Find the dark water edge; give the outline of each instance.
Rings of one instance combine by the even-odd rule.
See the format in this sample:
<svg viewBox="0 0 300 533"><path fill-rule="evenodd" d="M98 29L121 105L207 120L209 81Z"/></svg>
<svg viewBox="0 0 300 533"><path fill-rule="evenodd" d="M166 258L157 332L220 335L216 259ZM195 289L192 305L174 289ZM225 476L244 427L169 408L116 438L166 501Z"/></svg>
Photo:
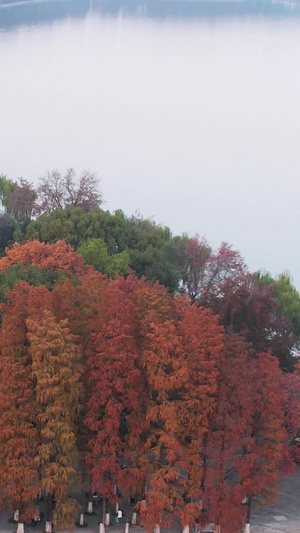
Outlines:
<svg viewBox="0 0 300 533"><path fill-rule="evenodd" d="M202 0L144 0L28 0L24 1L8 0L0 0L0 29L6 31L19 26L31 26L44 24L67 18L84 18L91 12L102 17L117 17L154 19L161 20L165 19L176 20L209 20L235 18L258 17L277 19L282 18L300 18L300 1L255 1L248 0L244 1L234 0L230 1Z"/></svg>
<svg viewBox="0 0 300 533"><path fill-rule="evenodd" d="M134 17L140 17L160 19L182 19L186 18L191 19L211 19L218 18L254 16L276 17L300 15L300 1L277 1L263 0L259 1L255 0L196 0L150 0L142 2L138 0L96 0L93 3L93 10L99 10L104 13L115 15L119 15L121 8L123 15Z"/></svg>
<svg viewBox="0 0 300 533"><path fill-rule="evenodd" d="M89 12L90 0L73 0L43 1L30 0L22 2L11 0L0 0L0 31L9 31L18 27L31 26L38 26L46 24L51 24L57 21L69 18L77 18L81 19L86 17L87 13Z"/></svg>

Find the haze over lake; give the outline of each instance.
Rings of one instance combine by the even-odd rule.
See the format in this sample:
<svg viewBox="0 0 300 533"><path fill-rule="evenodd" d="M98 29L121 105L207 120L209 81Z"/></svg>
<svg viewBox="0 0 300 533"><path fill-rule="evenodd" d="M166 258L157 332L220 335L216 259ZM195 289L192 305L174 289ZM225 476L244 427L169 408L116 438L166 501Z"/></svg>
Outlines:
<svg viewBox="0 0 300 533"><path fill-rule="evenodd" d="M89 0L52 1L0 6L0 118L0 171L13 180L21 176L34 182L48 170L72 168L95 170L102 179L102 188L107 210L122 209L129 215L138 210L146 217L153 216L156 222L170 226L174 233L189 232L190 236L197 232L216 247L224 239L240 250L251 269L265 268L275 275L288 269L300 290L300 249L297 242L300 229L300 137L300 6L296 3L244 2L174 2L170 1L128 2Z"/></svg>

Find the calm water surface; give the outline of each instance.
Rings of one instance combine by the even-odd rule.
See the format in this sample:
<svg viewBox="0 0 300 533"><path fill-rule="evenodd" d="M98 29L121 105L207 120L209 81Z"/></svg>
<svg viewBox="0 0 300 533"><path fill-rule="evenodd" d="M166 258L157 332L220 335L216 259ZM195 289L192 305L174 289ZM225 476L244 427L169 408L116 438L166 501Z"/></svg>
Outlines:
<svg viewBox="0 0 300 533"><path fill-rule="evenodd" d="M274 275L288 269L300 290L300 250L298 245L300 229L300 67L300 4L259 2L125 2L90 0L72 0L52 2L34 2L0 7L0 171L13 179L22 176L33 182L47 170L74 167L79 171L86 168L97 171L101 179L107 209L122 208L128 215L139 209L144 215L170 226L175 233L186 232L203 234L215 247L224 239L241 251L251 269L265 267Z"/></svg>

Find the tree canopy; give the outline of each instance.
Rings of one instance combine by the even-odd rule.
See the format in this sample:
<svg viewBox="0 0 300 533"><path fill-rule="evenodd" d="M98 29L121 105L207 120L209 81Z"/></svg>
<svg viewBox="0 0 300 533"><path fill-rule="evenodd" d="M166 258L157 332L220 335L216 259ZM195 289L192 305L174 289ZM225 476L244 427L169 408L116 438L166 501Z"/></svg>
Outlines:
<svg viewBox="0 0 300 533"><path fill-rule="evenodd" d="M136 500L142 523L149 529L172 524L176 515L184 528L199 522L212 521L226 533L238 533L244 523L246 510L242 500L256 496L272 500L280 472L292 470L295 455L289 447L300 422L298 414L291 415L294 399L300 397L300 381L296 378L284 377L273 354L259 350L211 310L181 291L174 297L162 286L131 274L112 278L84 264L83 258L62 241L51 245L33 241L13 247L0 261L1 279L7 288L0 308L2 319L0 330L0 471L10 480L9 487L3 494L2 507L19 511L19 523L32 516L37 493L42 486L48 496L57 498L56 514L58 530L73 527L79 507L72 493L78 481L76 472L79 459L89 473L91 490L97 490L105 504L118 502L119 495ZM232 280L224 267L231 262L222 261L223 272L214 291L205 291L205 297L227 301L227 282L232 289ZM239 277L241 270L236 254L231 254Z"/></svg>
<svg viewBox="0 0 300 533"><path fill-rule="evenodd" d="M15 184L2 175L0 179L0 196L5 212L0 218L2 256L0 266L0 472L8 481L7 489L0 491L0 508L18 512L19 527L34 514L37 492L43 487L49 504L56 498L57 529L73 528L79 508L73 492L80 482L76 473L79 464L89 473L90 489L101 494L103 511L123 498L134 499L143 524L149 530L173 524L175 515L184 529L199 523L212 522L224 533L240 533L248 509L241 503L257 496L271 501L280 473L291 471L300 458L294 443L300 432L300 367L298 360L300 325L300 297L287 274L274 279L268 274L250 272L240 254L225 242L215 251L204 238L172 235L170 229L138 216L127 217L121 210L112 214L101 209L94 176L86 172L79 183L71 169L63 176L56 172L48 173L36 192L24 179ZM47 531L51 532L52 508L47 513ZM38 205L42 215L33 214Z"/></svg>

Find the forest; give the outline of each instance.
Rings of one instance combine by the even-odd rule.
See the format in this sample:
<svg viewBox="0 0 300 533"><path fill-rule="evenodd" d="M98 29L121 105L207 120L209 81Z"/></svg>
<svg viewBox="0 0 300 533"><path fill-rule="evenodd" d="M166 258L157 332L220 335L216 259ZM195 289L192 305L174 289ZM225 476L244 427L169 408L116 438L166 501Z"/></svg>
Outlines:
<svg viewBox="0 0 300 533"><path fill-rule="evenodd" d="M252 500L272 502L276 494L278 478L293 471L300 457L297 441L300 424L300 367L298 354L300 329L300 297L287 273L273 279L269 273L249 272L240 254L225 242L215 251L204 238L172 235L171 230L139 215L128 217L121 210L111 213L102 209L102 199L96 176L87 172L78 179L71 168L63 175L55 171L47 174L35 188L23 178L14 183L5 176L0 176L0 200L2 204L0 224L0 474L7 482L0 490L0 509L11 511L20 533L34 516L38 495L43 493L47 501L46 531L51 533L55 518L56 530L74 530L75 522L84 525L84 509L78 494L84 490L82 479L89 478L89 512L95 491L102 497L101 533L105 531L105 514L122 499L133 503L132 512L148 532L172 525L175 518L186 532L196 524L214 523L216 533L240 533L249 520Z"/></svg>

